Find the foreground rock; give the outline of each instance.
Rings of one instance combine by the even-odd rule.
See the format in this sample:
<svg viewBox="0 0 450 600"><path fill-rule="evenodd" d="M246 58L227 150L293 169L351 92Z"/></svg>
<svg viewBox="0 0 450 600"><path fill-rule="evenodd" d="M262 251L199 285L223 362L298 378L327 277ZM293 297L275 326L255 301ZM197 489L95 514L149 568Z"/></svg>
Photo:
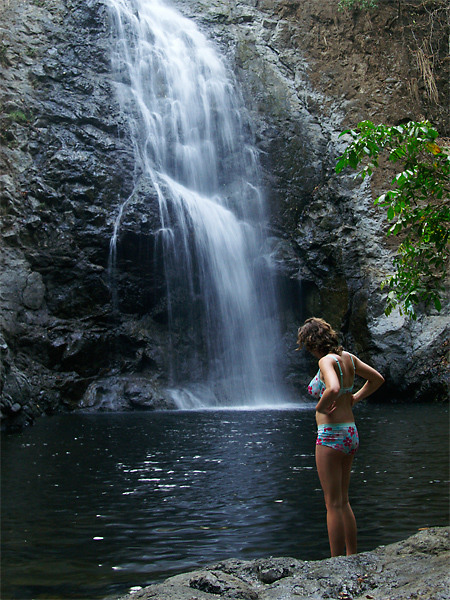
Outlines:
<svg viewBox="0 0 450 600"><path fill-rule="evenodd" d="M318 561L302 561L290 558L270 558L251 561L229 560L212 565L202 570L169 578L163 583L150 586L125 596L119 600L211 600L220 598L250 600L314 600L329 599L344 600L383 599L400 600L414 598L425 600L442 600L450 598L450 577L449 570L450 548L450 527L427 529L403 541L349 557L342 557Z"/></svg>

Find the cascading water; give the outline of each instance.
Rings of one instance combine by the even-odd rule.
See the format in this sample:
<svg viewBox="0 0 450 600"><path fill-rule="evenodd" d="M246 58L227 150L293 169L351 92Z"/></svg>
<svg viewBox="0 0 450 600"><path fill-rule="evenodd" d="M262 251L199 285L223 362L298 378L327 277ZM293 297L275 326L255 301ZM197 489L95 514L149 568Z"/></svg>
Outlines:
<svg viewBox="0 0 450 600"><path fill-rule="evenodd" d="M244 118L245 112L234 84L222 60L194 23L158 0L109 0L113 15L114 39L113 62L121 104L129 119L136 160L136 181L148 178L158 198L161 224L157 242L162 251L167 290L169 323L172 342L171 378L174 398L181 407L277 404L282 396L276 373L279 345L274 289L267 262L262 253L264 242L264 209L259 180L257 151L249 143L249 128ZM112 240L112 257L120 230L122 205Z"/></svg>

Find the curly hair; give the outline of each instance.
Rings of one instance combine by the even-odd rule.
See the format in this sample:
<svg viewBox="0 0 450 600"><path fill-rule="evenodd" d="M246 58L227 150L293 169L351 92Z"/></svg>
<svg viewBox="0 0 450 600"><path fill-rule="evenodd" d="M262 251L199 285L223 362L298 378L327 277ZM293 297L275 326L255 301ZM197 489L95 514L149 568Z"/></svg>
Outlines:
<svg viewBox="0 0 450 600"><path fill-rule="evenodd" d="M298 329L298 334L297 343L300 350L304 346L308 351L312 352L317 350L325 355L332 352L341 355L343 348L339 343L337 334L325 320L313 317L306 320L303 326Z"/></svg>

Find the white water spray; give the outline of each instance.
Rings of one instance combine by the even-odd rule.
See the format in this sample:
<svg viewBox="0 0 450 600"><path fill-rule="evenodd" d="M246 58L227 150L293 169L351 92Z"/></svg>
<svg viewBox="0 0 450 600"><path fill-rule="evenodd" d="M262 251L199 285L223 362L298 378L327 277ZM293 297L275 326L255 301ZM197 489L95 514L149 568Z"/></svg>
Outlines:
<svg viewBox="0 0 450 600"><path fill-rule="evenodd" d="M109 0L113 17L113 64L120 101L129 119L136 160L136 177L149 179L158 199L161 225L157 243L162 244L172 345L171 377L174 397L181 407L278 404L281 395L276 369L279 345L273 284L262 250L264 243L264 207L259 180L257 151L249 142L249 129L240 97L223 61L195 24L158 0ZM121 208L112 240L112 257L120 230Z"/></svg>

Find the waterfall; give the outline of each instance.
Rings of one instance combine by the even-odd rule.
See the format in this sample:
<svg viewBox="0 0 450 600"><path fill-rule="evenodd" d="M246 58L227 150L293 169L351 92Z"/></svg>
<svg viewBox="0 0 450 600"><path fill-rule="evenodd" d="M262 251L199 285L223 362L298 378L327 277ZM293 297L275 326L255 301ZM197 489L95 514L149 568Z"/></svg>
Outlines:
<svg viewBox="0 0 450 600"><path fill-rule="evenodd" d="M136 182L146 179L150 181L159 205L160 225L156 243L161 252L166 284L172 360L170 370L173 397L180 407L261 405L280 403L282 395L277 373L280 346L273 278L265 254L265 213L260 181L258 154L251 142L250 128L237 87L222 58L193 22L158 0L109 0L113 24L113 66L119 99L128 118L134 146ZM120 231L121 206L112 241L112 254Z"/></svg>

